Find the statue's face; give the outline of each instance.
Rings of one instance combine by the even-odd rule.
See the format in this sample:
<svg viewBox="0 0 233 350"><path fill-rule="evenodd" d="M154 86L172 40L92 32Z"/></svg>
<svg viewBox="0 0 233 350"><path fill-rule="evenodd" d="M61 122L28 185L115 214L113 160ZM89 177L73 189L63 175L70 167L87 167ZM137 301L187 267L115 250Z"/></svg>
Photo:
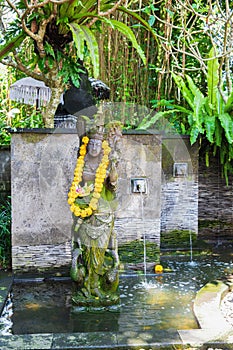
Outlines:
<svg viewBox="0 0 233 350"><path fill-rule="evenodd" d="M102 147L102 141L97 139L90 139L89 143L88 144L88 154L92 156L92 157L96 157L101 153Z"/></svg>

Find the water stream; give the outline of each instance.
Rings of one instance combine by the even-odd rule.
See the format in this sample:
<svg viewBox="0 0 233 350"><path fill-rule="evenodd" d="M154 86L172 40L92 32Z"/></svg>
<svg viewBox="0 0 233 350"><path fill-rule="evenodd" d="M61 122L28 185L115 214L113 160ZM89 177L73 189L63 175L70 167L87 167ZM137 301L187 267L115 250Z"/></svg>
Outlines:
<svg viewBox="0 0 233 350"><path fill-rule="evenodd" d="M144 272L145 284L147 281L147 268L146 263L147 265L146 247L146 237L145 226L144 209L143 197L143 193L140 187L140 193L141 211L142 222L143 232L143 249L144 247L143 256L143 262Z"/></svg>

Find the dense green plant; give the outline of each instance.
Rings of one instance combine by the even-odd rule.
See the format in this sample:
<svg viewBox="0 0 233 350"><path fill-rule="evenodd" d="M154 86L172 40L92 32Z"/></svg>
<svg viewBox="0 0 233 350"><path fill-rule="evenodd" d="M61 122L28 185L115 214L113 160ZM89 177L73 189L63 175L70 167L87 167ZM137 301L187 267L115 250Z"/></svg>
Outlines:
<svg viewBox="0 0 233 350"><path fill-rule="evenodd" d="M164 111L160 111L152 117L149 115L145 117L137 128L145 129L154 125L157 121L163 117L167 117L171 124L181 133L190 135L190 141L192 145L199 139L200 141L204 140L208 141L208 147L206 147L206 163L208 167L210 151L215 155L219 152L220 158L220 162L222 166L226 181L228 181L228 172L233 170L233 91L229 95L223 85L220 85L219 70L219 62L215 55L214 48L210 52L210 58L207 64L207 81L205 94L195 83L192 78L188 75L184 77L173 73L172 75L177 86L180 90L183 97L182 105L178 105L170 101L160 101L160 106L162 105L167 109ZM156 108L158 104L156 100Z"/></svg>
<svg viewBox="0 0 233 350"><path fill-rule="evenodd" d="M9 87L12 82L16 79L16 74L10 70L5 69L1 68L0 71L1 86L0 87L0 145L10 145L11 135L9 132L9 129L22 128L38 128L43 127L43 123L42 114L32 106L27 105L23 105L9 99Z"/></svg>
<svg viewBox="0 0 233 350"><path fill-rule="evenodd" d="M6 268L10 266L11 254L11 207L10 200L8 199L1 203L0 204L0 268Z"/></svg>
<svg viewBox="0 0 233 350"><path fill-rule="evenodd" d="M26 74L36 79L44 81L51 91L51 98L44 111L44 121L46 127L53 127L53 120L56 109L60 101L60 97L67 84L72 81L75 86L79 86L80 75L84 69L81 62L91 62L93 76L97 77L99 73L99 58L98 43L94 33L99 32L100 24L103 21L112 30L116 30L122 33L130 42L145 64L145 56L141 48L138 44L135 36L131 28L111 16L116 10L121 11L126 11L125 7L121 6L124 2L123 0L116 2L106 0L102 0L97 2L93 0L76 0L72 1L68 0L47 0L38 2L30 1L17 1L13 3L9 0L7 0L7 5L11 10L15 17L14 21L3 30L4 34L5 42L0 48L0 60L9 66L13 66Z"/></svg>
<svg viewBox="0 0 233 350"><path fill-rule="evenodd" d="M143 18L152 27L152 31L144 31L144 23L133 21L131 16L131 18L123 16L122 13L116 13L134 32L138 42L145 52L147 60L147 68L142 65L139 57L134 54L134 50L131 45L127 45L120 33L104 30L100 37L101 59L101 78L108 83L111 88L113 101L128 101L145 105L150 107L150 100L156 98L157 100L173 98L177 96L177 89L172 78L171 72L180 72L183 74L191 71L196 80L201 84L205 73L205 56L211 47L212 37L212 28L207 28L206 24L214 11L212 7L211 1L207 2L198 0L191 3L189 0L182 1L166 0L162 0L156 3L151 0L140 2L135 2L132 6L133 10Z"/></svg>
<svg viewBox="0 0 233 350"><path fill-rule="evenodd" d="M209 152L213 152L214 156L219 151L220 160L226 180L228 181L228 172L233 170L233 95L232 91L228 96L227 93L222 91L222 86L219 86L219 64L217 59L212 57L215 55L213 50L211 50L210 55L211 60L208 61L207 82L207 89L205 94L196 86L191 77L187 75L185 79L177 75L173 75L175 81L188 105L188 109L177 105L176 108L184 115L186 115L186 123L183 123L183 127L190 136L191 144L195 143L198 138L204 138L209 142L209 146L206 150L206 163L208 166L209 158Z"/></svg>

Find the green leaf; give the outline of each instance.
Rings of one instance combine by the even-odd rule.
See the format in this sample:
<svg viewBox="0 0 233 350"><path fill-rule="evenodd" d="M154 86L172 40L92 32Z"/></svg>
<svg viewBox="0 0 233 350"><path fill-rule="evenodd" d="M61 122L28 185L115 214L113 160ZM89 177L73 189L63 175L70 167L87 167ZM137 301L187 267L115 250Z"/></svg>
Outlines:
<svg viewBox="0 0 233 350"><path fill-rule="evenodd" d="M199 135L199 128L197 126L193 126L191 130L190 137L190 142L192 146L196 141Z"/></svg>
<svg viewBox="0 0 233 350"><path fill-rule="evenodd" d="M225 132L225 136L226 136L228 142L231 144L233 143L233 121L231 117L228 113L222 113L224 114L220 114L218 117L220 121L221 125Z"/></svg>
<svg viewBox="0 0 233 350"><path fill-rule="evenodd" d="M55 54L52 46L47 42L45 42L44 47L46 54L48 54L54 58L55 60Z"/></svg>
<svg viewBox="0 0 233 350"><path fill-rule="evenodd" d="M217 97L219 93L218 89L219 77L219 70L218 72L219 66L218 60L217 58L213 58L215 54L215 52L214 48L212 48L209 53L209 57L213 59L208 61L207 66L208 67L207 74L208 97L208 99L210 104L211 104L214 111L218 110L218 97Z"/></svg>
<svg viewBox="0 0 233 350"><path fill-rule="evenodd" d="M69 6L69 2L66 2L62 4L59 6L59 18L62 18L67 17L67 11Z"/></svg>
<svg viewBox="0 0 233 350"><path fill-rule="evenodd" d="M176 84L179 89L180 89L183 96L189 105L192 109L193 111L194 109L194 97L192 93L188 87L186 85L183 78L177 75L172 72L172 76L175 81Z"/></svg>
<svg viewBox="0 0 233 350"><path fill-rule="evenodd" d="M99 74L99 53L98 44L96 39L93 33L90 29L85 26L80 26L82 30L84 33L85 39L88 49L90 53L90 57L93 65L93 72L94 78L98 78Z"/></svg>
<svg viewBox="0 0 233 350"><path fill-rule="evenodd" d="M179 105L173 104L175 105L172 105L173 108L178 111L182 113L189 114L190 114L190 110L189 110L186 108Z"/></svg>
<svg viewBox="0 0 233 350"><path fill-rule="evenodd" d="M151 16L150 14L148 22L150 25L151 26L153 26L155 22L155 18L152 14Z"/></svg>
<svg viewBox="0 0 233 350"><path fill-rule="evenodd" d="M225 110L223 111L228 113L233 111L233 91L228 98L224 109Z"/></svg>
<svg viewBox="0 0 233 350"><path fill-rule="evenodd" d="M196 85L192 79L189 75L186 75L186 79L188 83L189 88L191 92L193 95L194 96L198 97L198 99L204 99L204 96L200 90Z"/></svg>
<svg viewBox="0 0 233 350"><path fill-rule="evenodd" d="M193 111L194 111L193 115L193 119L197 124L198 128L200 128L202 124L203 120L204 108L206 101L206 99L202 93L199 89L195 84L190 76L187 75L186 77L188 84L189 88L191 92L194 97L193 106Z"/></svg>
<svg viewBox="0 0 233 350"><path fill-rule="evenodd" d="M83 60L84 54L84 46L85 36L83 31L81 27L76 23L72 23L68 25L71 30L73 38L76 48L77 52L77 56L82 60Z"/></svg>
<svg viewBox="0 0 233 350"><path fill-rule="evenodd" d="M119 6L117 9L117 11L123 12L128 14L131 17L137 20L137 22L138 22L143 25L143 27L151 33L158 44L158 38L156 32L154 30L147 21L146 21L138 14L137 13L130 10L129 10L123 6Z"/></svg>
<svg viewBox="0 0 233 350"><path fill-rule="evenodd" d="M137 127L136 130L144 129L148 129L150 127L157 121L162 118L171 114L177 111L179 111L174 109L172 110L166 111L162 111L158 112L151 118L150 119L150 115L145 117Z"/></svg>
<svg viewBox="0 0 233 350"><path fill-rule="evenodd" d="M26 35L26 33L25 32L21 32L21 33L10 41L5 44L0 46L0 60L4 59L9 53L13 51L20 46L24 39L25 39Z"/></svg>
<svg viewBox="0 0 233 350"><path fill-rule="evenodd" d="M213 137L215 132L215 116L209 115L205 115L204 122L205 127L206 135L207 138L210 143L213 143L214 141Z"/></svg>
<svg viewBox="0 0 233 350"><path fill-rule="evenodd" d="M136 50L141 58L144 64L146 65L146 58L144 53L142 49L138 43L134 34L132 30L125 24L116 20L111 20L112 25L126 37L130 40L133 46Z"/></svg>
<svg viewBox="0 0 233 350"><path fill-rule="evenodd" d="M218 118L216 118L215 123L215 142L218 147L221 147L222 139L222 134L223 130L220 124L220 122Z"/></svg>
<svg viewBox="0 0 233 350"><path fill-rule="evenodd" d="M207 167L209 167L209 154L208 150L205 154L205 162Z"/></svg>

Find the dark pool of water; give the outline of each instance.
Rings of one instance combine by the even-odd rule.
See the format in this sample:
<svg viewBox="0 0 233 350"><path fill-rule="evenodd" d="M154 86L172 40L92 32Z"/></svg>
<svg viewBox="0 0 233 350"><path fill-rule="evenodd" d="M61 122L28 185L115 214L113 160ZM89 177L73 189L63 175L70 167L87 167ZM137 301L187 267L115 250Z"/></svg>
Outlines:
<svg viewBox="0 0 233 350"><path fill-rule="evenodd" d="M8 301L8 314L1 317L0 322L0 334L57 333L73 332L120 331L132 330L137 331L169 329L188 329L199 328L192 311L193 302L196 292L205 284L214 279L222 277L232 269L232 256L223 255L214 257L204 257L194 258L193 264L181 257L163 259L162 263L170 268L173 272L166 272L161 275L149 274L145 277L136 273L122 274L120 280L120 306L111 310L80 312L74 312L71 303L71 282L15 283L12 289L11 297Z"/></svg>

